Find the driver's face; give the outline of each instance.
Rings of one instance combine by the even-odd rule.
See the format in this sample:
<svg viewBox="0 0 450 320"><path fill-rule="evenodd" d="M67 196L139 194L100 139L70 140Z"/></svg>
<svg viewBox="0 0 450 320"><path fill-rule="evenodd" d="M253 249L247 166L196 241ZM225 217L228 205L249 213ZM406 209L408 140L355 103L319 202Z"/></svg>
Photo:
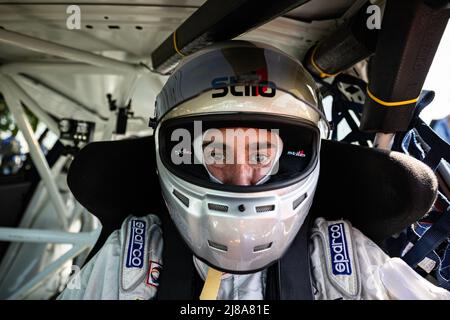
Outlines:
<svg viewBox="0 0 450 320"><path fill-rule="evenodd" d="M267 130L260 130L253 128L223 128L206 131L203 138L203 155L206 168L212 176L224 184L244 186L255 185L270 173L278 159L282 146L282 142L278 134Z"/></svg>

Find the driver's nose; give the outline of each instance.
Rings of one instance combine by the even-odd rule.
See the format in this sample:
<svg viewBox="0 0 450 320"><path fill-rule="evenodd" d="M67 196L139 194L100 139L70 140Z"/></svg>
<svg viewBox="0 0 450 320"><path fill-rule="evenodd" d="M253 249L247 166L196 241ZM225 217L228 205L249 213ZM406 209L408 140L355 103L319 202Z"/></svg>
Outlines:
<svg viewBox="0 0 450 320"><path fill-rule="evenodd" d="M230 166L229 171L227 174L227 179L226 184L242 186L247 186L251 185L252 181L253 170L252 169L249 165L245 164L237 164Z"/></svg>

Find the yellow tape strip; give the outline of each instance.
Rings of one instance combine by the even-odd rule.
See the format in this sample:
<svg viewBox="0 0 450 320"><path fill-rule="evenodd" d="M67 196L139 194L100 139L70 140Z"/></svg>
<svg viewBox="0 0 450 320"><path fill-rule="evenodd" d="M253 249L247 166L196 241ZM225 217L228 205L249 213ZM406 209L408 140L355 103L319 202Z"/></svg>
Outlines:
<svg viewBox="0 0 450 320"><path fill-rule="evenodd" d="M382 100L378 98L372 94L368 87L367 88L367 93L370 98L376 102L382 105L387 106L401 106L411 104L415 104L418 100L418 98L403 101L393 102L387 102Z"/></svg>
<svg viewBox="0 0 450 320"><path fill-rule="evenodd" d="M176 31L174 31L173 34L173 44L174 48L179 55L183 57L184 57L186 56L182 53L181 52L178 48L177 46L176 35Z"/></svg>
<svg viewBox="0 0 450 320"><path fill-rule="evenodd" d="M330 74L325 72L316 64L314 60L315 60L315 53L317 48L317 44L314 48L310 58L311 62L311 63L314 67L319 73L319 76L322 78L327 77L331 77L336 75L340 73L339 72L334 74Z"/></svg>
<svg viewBox="0 0 450 320"><path fill-rule="evenodd" d="M200 300L216 300L218 295L219 290L221 281L222 272L218 271L213 268L209 267L207 277L203 288L200 296Z"/></svg>

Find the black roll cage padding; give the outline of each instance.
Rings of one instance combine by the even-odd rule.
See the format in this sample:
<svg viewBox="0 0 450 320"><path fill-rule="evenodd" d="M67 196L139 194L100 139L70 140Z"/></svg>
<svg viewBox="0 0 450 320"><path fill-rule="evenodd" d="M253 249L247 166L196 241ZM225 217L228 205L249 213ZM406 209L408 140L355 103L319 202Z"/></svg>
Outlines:
<svg viewBox="0 0 450 320"><path fill-rule="evenodd" d="M169 36L151 53L152 65L153 70L162 74L169 74L180 60L185 56L187 56L212 43L233 39L248 31L266 23L309 1L307 0L279 0L275 1L267 0L238 0L230 1L208 0L190 16Z"/></svg>
<svg viewBox="0 0 450 320"><path fill-rule="evenodd" d="M360 126L361 131L392 133L406 131L414 114L414 108L422 87L447 24L450 12L447 7L436 5L430 5L430 1L420 0L399 0L395 1L387 1L379 34L375 53L371 61L371 67L369 71L369 86L370 98L366 99Z"/></svg>

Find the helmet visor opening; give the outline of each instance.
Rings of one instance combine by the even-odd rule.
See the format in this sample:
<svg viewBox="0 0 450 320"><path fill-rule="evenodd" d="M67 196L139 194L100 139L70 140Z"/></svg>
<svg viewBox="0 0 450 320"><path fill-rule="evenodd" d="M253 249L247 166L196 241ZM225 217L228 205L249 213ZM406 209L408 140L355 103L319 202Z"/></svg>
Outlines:
<svg viewBox="0 0 450 320"><path fill-rule="evenodd" d="M217 115L190 116L164 121L160 126L158 133L159 155L164 166L178 177L191 183L202 186L219 190L238 192L251 192L271 190L293 184L304 178L316 166L319 141L319 130L312 123L287 118L253 114L223 114Z"/></svg>

